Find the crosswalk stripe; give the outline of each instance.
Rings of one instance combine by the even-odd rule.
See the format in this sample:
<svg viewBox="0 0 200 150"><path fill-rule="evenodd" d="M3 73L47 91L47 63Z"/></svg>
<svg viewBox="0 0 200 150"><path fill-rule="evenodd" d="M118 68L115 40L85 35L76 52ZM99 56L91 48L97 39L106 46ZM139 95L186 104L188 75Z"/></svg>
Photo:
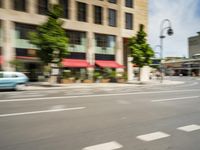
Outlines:
<svg viewBox="0 0 200 150"><path fill-rule="evenodd" d="M157 131L159 132L148 133L150 134L140 135L135 138L142 140L143 141L148 141L146 142L156 140L163 138L171 136L170 135L163 132Z"/></svg>
<svg viewBox="0 0 200 150"><path fill-rule="evenodd" d="M196 130L200 130L200 126L195 124L193 124L191 125L179 127L176 129L181 130L187 132L191 132Z"/></svg>
<svg viewBox="0 0 200 150"><path fill-rule="evenodd" d="M96 145L83 148L82 150L113 150L118 149L123 147L123 146L115 141L110 142Z"/></svg>

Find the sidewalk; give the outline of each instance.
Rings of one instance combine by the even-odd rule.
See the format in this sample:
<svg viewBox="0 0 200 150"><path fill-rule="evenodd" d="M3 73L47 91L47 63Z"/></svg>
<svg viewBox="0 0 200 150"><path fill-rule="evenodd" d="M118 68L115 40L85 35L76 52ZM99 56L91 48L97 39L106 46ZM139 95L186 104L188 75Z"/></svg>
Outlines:
<svg viewBox="0 0 200 150"><path fill-rule="evenodd" d="M164 80L163 83L160 83L160 80L152 80L145 82L140 82L136 80L133 80L133 81L125 83L81 83L63 84L51 84L47 82L41 82L29 83L26 89L27 90L50 90L67 89L85 88L95 88L99 87L100 88L107 87L111 88L118 87L133 87L138 86L159 85L175 85L182 84L185 82L178 81Z"/></svg>

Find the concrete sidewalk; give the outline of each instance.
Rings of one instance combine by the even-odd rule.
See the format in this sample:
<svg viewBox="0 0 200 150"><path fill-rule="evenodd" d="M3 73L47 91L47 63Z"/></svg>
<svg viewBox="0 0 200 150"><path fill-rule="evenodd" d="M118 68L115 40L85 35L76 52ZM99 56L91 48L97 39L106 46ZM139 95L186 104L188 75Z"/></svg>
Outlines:
<svg viewBox="0 0 200 150"><path fill-rule="evenodd" d="M130 87L141 86L164 85L175 85L182 84L185 82L178 81L164 80L163 83L160 83L160 80L152 80L145 82L141 82L136 80L132 80L134 81L123 83L81 83L63 84L51 84L47 82L43 82L29 83L26 89L27 90L39 90L62 89L67 89L84 88L95 88L99 87L100 88L107 87L111 88L118 87Z"/></svg>

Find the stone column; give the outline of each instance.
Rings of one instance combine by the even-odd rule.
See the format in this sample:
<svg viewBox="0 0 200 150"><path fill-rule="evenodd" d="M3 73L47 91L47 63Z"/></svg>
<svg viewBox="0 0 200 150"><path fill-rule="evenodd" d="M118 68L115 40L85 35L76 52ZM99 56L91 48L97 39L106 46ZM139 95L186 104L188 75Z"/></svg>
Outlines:
<svg viewBox="0 0 200 150"><path fill-rule="evenodd" d="M36 14L37 12L37 1L35 0L28 0L27 3L27 7L28 13L32 14Z"/></svg>
<svg viewBox="0 0 200 150"><path fill-rule="evenodd" d="M58 4L58 0L50 0L50 2L49 0L50 4Z"/></svg>
<svg viewBox="0 0 200 150"><path fill-rule="evenodd" d="M3 40L2 46L3 62L3 67L2 65L3 70L7 71L11 71L15 69L11 67L10 62L11 61L14 59L15 54L15 50L13 46L14 44L14 40L13 42L14 36L14 23L8 20L3 20L2 23L2 27L3 35L2 33L3 37L2 36Z"/></svg>
<svg viewBox="0 0 200 150"><path fill-rule="evenodd" d="M116 62L122 65L123 65L123 45L122 38L119 36L117 36L116 39L116 53L115 54ZM116 70L118 71L116 72L122 72L125 70L121 68L120 68Z"/></svg>
<svg viewBox="0 0 200 150"><path fill-rule="evenodd" d="M11 4L11 0L5 0L1 1L3 2L3 8L8 9L10 9L14 6Z"/></svg>
<svg viewBox="0 0 200 150"><path fill-rule="evenodd" d="M86 51L86 57L87 63L88 61L91 65L95 65L95 41L93 32L88 32L87 42ZM90 67L91 68L87 68L88 74L89 75L89 79L92 79L93 78L93 74L94 68Z"/></svg>
<svg viewBox="0 0 200 150"><path fill-rule="evenodd" d="M76 1L72 0L70 0L69 3L69 10L70 16L70 20L75 21L76 19Z"/></svg>
<svg viewBox="0 0 200 150"><path fill-rule="evenodd" d="M128 73L128 81L133 81L134 75L133 70L133 66L132 62L133 58L132 57L128 57L127 71Z"/></svg>

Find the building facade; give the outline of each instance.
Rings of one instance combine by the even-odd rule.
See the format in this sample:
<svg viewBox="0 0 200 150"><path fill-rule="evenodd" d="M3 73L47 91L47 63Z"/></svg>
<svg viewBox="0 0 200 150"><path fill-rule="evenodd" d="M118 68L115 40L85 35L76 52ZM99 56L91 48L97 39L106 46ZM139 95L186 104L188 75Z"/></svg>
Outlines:
<svg viewBox="0 0 200 150"><path fill-rule="evenodd" d="M1 56L0 58L1 70L14 70L10 63L13 59L18 59L26 63L26 67L30 69L37 69L39 60L36 56L37 47L29 43L28 37L28 33L35 30L37 26L45 22L47 19L46 15L48 10L49 4L60 4L64 11L62 17L64 22L63 26L69 39L69 46L68 48L71 53L67 58L85 60L93 66L97 60L107 60L114 61L118 64L127 66L127 39L132 36L135 35L138 30L140 25L143 24L147 30L148 12L148 0L0 0L0 52Z"/></svg>
<svg viewBox="0 0 200 150"><path fill-rule="evenodd" d="M189 51L189 57L192 58L192 57L196 57L196 55L200 55L200 32L198 32L198 35L193 37L191 37L188 39Z"/></svg>

